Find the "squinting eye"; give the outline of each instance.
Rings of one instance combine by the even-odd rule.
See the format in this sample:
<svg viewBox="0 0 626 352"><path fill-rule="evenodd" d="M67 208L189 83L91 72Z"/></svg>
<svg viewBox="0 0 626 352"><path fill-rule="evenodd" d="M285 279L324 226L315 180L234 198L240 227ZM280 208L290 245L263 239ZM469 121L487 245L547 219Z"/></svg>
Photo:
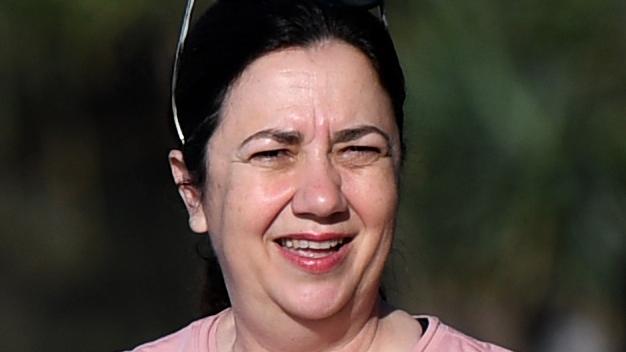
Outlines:
<svg viewBox="0 0 626 352"><path fill-rule="evenodd" d="M273 164L286 162L290 160L293 154L287 149L274 149L272 150L267 150L261 151L254 153L249 157L250 161L263 164L269 164L273 165Z"/></svg>
<svg viewBox="0 0 626 352"><path fill-rule="evenodd" d="M354 145L352 146L348 146L339 150L338 156L340 161L348 164L354 166L363 166L371 163L383 156L383 152L379 147L362 145Z"/></svg>
<svg viewBox="0 0 626 352"><path fill-rule="evenodd" d="M369 153L376 153L376 154L380 153L380 149L376 147L370 146L350 146L344 149L344 150L349 152L362 153L366 154Z"/></svg>

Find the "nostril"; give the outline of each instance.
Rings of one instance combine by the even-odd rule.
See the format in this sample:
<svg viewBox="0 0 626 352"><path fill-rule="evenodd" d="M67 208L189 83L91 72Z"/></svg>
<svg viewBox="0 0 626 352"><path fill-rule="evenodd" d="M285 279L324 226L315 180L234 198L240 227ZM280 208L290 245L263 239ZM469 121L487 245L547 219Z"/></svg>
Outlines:
<svg viewBox="0 0 626 352"><path fill-rule="evenodd" d="M340 176L330 164L308 168L302 172L301 179L293 199L292 204L293 212L299 215L305 215L328 218L346 212L348 206L348 202L342 188L342 181Z"/></svg>
<svg viewBox="0 0 626 352"><path fill-rule="evenodd" d="M293 203L294 212L319 216L328 217L338 213L344 212L347 208L347 201L342 191L337 187L330 188L316 187L312 187L307 189L302 189L295 195Z"/></svg>

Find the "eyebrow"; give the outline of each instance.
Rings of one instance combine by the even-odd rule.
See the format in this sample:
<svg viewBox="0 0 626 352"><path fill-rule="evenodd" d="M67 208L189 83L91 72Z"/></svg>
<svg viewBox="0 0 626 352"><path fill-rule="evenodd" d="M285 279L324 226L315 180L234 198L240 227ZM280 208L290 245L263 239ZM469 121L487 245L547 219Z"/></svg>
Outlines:
<svg viewBox="0 0 626 352"><path fill-rule="evenodd" d="M353 128L345 129L337 132L333 137L332 144L343 143L356 140L366 135L373 133L379 134L381 136L386 140L387 144L390 144L390 136L385 132L377 127L370 125L364 125Z"/></svg>
<svg viewBox="0 0 626 352"><path fill-rule="evenodd" d="M300 143L303 138L301 133L296 131L287 131L276 129L267 129L255 133L248 137L240 144L240 148L255 139L268 138L273 140L281 144L290 145L295 145ZM358 127L341 130L334 134L331 144L344 143L356 140L368 134L375 133L383 137L388 145L390 142L390 138L388 134L377 127L369 125L358 126Z"/></svg>
<svg viewBox="0 0 626 352"><path fill-rule="evenodd" d="M287 131L276 129L267 129L255 133L245 139L240 145L241 148L246 144L255 139L266 138L272 139L281 144L291 145L295 145L300 143L302 139L301 133L294 131Z"/></svg>

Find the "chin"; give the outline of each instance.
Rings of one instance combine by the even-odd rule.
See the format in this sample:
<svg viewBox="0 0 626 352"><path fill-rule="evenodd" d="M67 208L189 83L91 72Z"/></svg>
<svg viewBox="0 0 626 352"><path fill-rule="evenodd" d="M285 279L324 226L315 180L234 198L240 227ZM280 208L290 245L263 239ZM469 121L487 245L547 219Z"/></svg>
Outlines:
<svg viewBox="0 0 626 352"><path fill-rule="evenodd" d="M323 320L331 318L343 311L350 308L354 301L355 290L335 285L329 285L325 287L321 287L317 285L310 285L310 287L300 287L297 289L290 288L279 293L282 297L278 297L279 306L290 316L298 320Z"/></svg>
<svg viewBox="0 0 626 352"><path fill-rule="evenodd" d="M319 321L331 318L346 307L345 306L321 301L316 301L311 304L300 302L293 302L295 304L289 304L290 302L283 304L283 308L288 315L297 320L312 321Z"/></svg>

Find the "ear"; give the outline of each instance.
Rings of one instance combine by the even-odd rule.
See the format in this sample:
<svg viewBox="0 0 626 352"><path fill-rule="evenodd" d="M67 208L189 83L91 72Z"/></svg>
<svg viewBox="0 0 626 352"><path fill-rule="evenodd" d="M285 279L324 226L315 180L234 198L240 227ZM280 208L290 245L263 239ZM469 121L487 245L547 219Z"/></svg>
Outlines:
<svg viewBox="0 0 626 352"><path fill-rule="evenodd" d="M192 231L199 233L207 233L208 229L207 222L203 208L202 193L200 189L190 183L192 179L190 174L185 164L182 152L179 150L171 150L168 157L169 162L173 178L189 215L189 225Z"/></svg>

